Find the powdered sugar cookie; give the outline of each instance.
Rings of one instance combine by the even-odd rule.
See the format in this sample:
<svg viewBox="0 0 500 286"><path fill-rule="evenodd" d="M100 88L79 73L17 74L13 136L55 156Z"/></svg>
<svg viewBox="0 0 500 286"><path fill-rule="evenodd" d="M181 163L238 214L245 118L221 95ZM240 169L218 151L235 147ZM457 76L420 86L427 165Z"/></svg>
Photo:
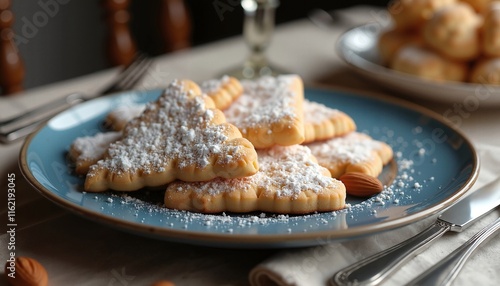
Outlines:
<svg viewBox="0 0 500 286"><path fill-rule="evenodd" d="M354 120L349 116L343 112L337 109L333 109L319 103L309 101L306 98L303 105L304 109L304 129L305 139L303 143L304 144L316 141L323 140L344 135L356 130L356 126Z"/></svg>
<svg viewBox="0 0 500 286"><path fill-rule="evenodd" d="M161 186L178 179L186 181L207 181L217 177L230 178L242 177L255 174L258 169L257 155L251 143L242 137L238 129L225 121L224 113L215 108L214 102L207 96L202 94L198 85L191 81L173 81L156 102L148 104L144 112L125 126L122 139L110 145L104 158L90 168L85 181L85 190L92 192L104 191L108 189L123 191L132 191L147 187Z"/></svg>
<svg viewBox="0 0 500 286"><path fill-rule="evenodd" d="M129 121L138 116L144 111L146 104L135 104L133 105L126 105L120 106L116 108L109 112L105 119L105 125L110 128L116 131L122 130Z"/></svg>
<svg viewBox="0 0 500 286"><path fill-rule="evenodd" d="M393 156L393 152L390 146L383 142L375 140L367 135L358 132L354 132L345 136L331 139L325 141L312 143L307 145L311 150L312 154L316 157L320 165L328 169L334 178L338 178L345 173L350 172L360 172L371 176L376 177L381 173L383 166L389 162Z"/></svg>
<svg viewBox="0 0 500 286"><path fill-rule="evenodd" d="M332 178L327 170L317 164L316 160L307 147L298 145L284 147L278 146L258 151L260 170L255 175L243 178L226 180L218 179L207 182L199 182L191 183L178 181L168 185L165 195L165 206L168 208L207 213L216 213L225 211L240 212L263 211L267 212L291 214L302 214L320 211L331 211L344 208L346 194L344 185L339 181Z"/></svg>
<svg viewBox="0 0 500 286"><path fill-rule="evenodd" d="M222 110L226 108L243 93L243 88L238 80L233 77L224 76L220 79L214 79L205 81L200 84L201 91L207 94L215 102L215 107ZM110 112L105 119L105 125L116 131L122 130L126 124L134 118L140 115L144 110L146 104L135 104L133 105L126 105L120 106Z"/></svg>
<svg viewBox="0 0 500 286"><path fill-rule="evenodd" d="M276 77L265 77L252 81L241 81L244 88L244 94L227 109L224 112L228 121L238 127L245 138L247 138L257 148L267 148L276 145L288 146L302 143L304 139L303 106L304 93L302 79L296 75L283 75Z"/></svg>
<svg viewBox="0 0 500 286"><path fill-rule="evenodd" d="M214 79L205 81L200 84L200 87L202 91L212 98L217 108L223 110L229 107L235 100L241 96L243 92L243 88L239 81L235 77L224 76L220 79Z"/></svg>
<svg viewBox="0 0 500 286"><path fill-rule="evenodd" d="M109 132L105 133L98 133L94 136L90 136L80 137L74 140L72 144L68 153L69 159L75 163L75 172L78 174L83 175L87 173L90 166L94 164L103 157L106 151L110 144L120 139L121 137L121 132Z"/></svg>

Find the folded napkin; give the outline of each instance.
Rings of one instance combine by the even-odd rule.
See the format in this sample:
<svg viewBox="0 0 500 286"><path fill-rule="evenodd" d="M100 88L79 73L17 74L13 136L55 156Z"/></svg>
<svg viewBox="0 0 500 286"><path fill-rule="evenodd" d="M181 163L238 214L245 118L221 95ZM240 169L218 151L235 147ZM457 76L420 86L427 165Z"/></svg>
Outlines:
<svg viewBox="0 0 500 286"><path fill-rule="evenodd" d="M330 278L339 270L363 258L378 252L398 243L418 233L433 223L437 215L425 219L404 227L358 239L336 242L316 247L286 250L269 258L252 269L249 276L250 284L254 286L287 285L327 286ZM500 212L496 210L461 233L448 232L436 241L427 249L407 263L392 277L383 285L403 285L437 262L466 241L483 227L498 217ZM493 239L475 252L459 275L454 285L495 285L500 279L500 239ZM476 146L481 159L481 171L477 182L473 187L472 192L500 176L500 147L485 145Z"/></svg>

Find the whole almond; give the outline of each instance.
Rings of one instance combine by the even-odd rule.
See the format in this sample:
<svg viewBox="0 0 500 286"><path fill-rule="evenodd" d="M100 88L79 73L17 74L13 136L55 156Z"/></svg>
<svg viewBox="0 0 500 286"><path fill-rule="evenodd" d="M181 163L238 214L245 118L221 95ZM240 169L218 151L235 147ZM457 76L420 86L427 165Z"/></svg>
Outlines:
<svg viewBox="0 0 500 286"><path fill-rule="evenodd" d="M26 257L17 257L15 260L15 269L14 278L8 275L7 276L8 283L13 286L48 286L48 275L46 270L39 262L32 258ZM9 264L6 264L5 274L12 273L6 270Z"/></svg>
<svg viewBox="0 0 500 286"><path fill-rule="evenodd" d="M345 173L338 179L343 182L346 188L347 194L358 197L366 197L374 195L379 193L383 190L383 186L381 182L376 178L363 173L355 172L351 172L349 173Z"/></svg>

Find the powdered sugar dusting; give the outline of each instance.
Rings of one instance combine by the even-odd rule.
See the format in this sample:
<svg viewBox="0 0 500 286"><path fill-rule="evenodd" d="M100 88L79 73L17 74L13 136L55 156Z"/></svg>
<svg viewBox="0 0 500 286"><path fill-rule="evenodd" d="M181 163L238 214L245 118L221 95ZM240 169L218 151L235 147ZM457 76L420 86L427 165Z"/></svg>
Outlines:
<svg viewBox="0 0 500 286"><path fill-rule="evenodd" d="M131 121L124 131L123 139L110 145L108 152L110 156L98 162L97 167L110 169L117 172L141 170L146 173L153 171L162 172L166 166L176 162L180 168L193 165L202 168L211 163L213 156L217 155L218 160L229 161L238 154L239 146L229 146L224 143L227 139L227 125L214 125L210 123L214 115L213 111L205 109L205 105L201 96L192 96L183 90L180 82L174 81L165 91L156 102L148 104L144 112L140 116Z"/></svg>
<svg viewBox="0 0 500 286"><path fill-rule="evenodd" d="M189 189L193 189L197 192L214 195L225 192L230 192L236 189L243 191L254 189L276 190L277 197L297 197L300 193L308 190L316 193L320 193L329 188L337 188L340 182L332 178L321 173L322 168L317 163L313 162L309 148L299 145L287 146L289 147L276 146L272 148L258 151L259 164L260 170L254 175L249 177L226 180L219 179L207 182L199 183L190 183L186 184L180 183L175 189L181 192Z"/></svg>
<svg viewBox="0 0 500 286"><path fill-rule="evenodd" d="M290 75L285 76L271 77L264 77L254 81L243 80L241 83L244 89L243 95L238 98L229 108L224 111L227 120L235 125L244 133L246 128L258 126L280 122L284 118L294 118L295 116L293 108L293 104L296 100L296 94L287 88L296 76Z"/></svg>
<svg viewBox="0 0 500 286"><path fill-rule="evenodd" d="M315 156L319 158L323 158L327 161L338 161L347 162L355 164L366 160L372 157L373 151L379 149L381 143L375 140L373 140L368 136L357 132L353 132L345 136L336 138L325 141L312 143L307 145Z"/></svg>
<svg viewBox="0 0 500 286"><path fill-rule="evenodd" d="M109 132L105 133L98 133L93 136L78 137L73 143L72 148L79 154L79 158L85 160L96 160L102 157L111 143L117 141L122 136L121 132Z"/></svg>
<svg viewBox="0 0 500 286"><path fill-rule="evenodd" d="M242 234L254 236L268 233L271 228L281 235L291 235L299 233L314 233L321 231L341 230L347 228L351 222L358 223L368 218L376 220L397 218L402 209L412 208L419 200L412 202L414 198L430 190L442 190L442 183L447 181L439 177L432 175L433 170L445 167L432 146L424 144L428 138L429 130L422 130L415 135L416 142L408 141L408 137L398 136L398 132L384 127L375 127L371 130L362 131L391 145L394 150L394 159L398 168L398 174L392 184L385 187L381 193L368 199L355 199L349 196L345 209L332 212L318 213L303 215L280 215L264 213L232 214L233 213L206 214L166 209L163 204L163 192L159 192L157 200L152 201L149 194L145 195L148 199L136 198L137 193L84 193L84 197L96 204L100 211L112 216L120 218L124 216L136 222L155 227L178 230L183 229L226 235ZM424 170L418 164L433 161L426 165L430 170L424 174L419 173ZM425 155L414 152L415 148L425 148ZM318 238L319 243L328 243L332 240ZM106 200L111 195L112 203ZM389 172L389 165L384 172ZM418 182L419 188L414 188Z"/></svg>
<svg viewBox="0 0 500 286"><path fill-rule="evenodd" d="M119 122L128 122L132 120L134 118L140 115L144 110L146 105L144 104L134 104L132 105L126 105L120 106L115 109L111 111L109 115L115 120Z"/></svg>
<svg viewBox="0 0 500 286"><path fill-rule="evenodd" d="M303 191L310 190L316 193L320 193L327 188L336 188L340 182L328 176L321 175L321 167L316 163L312 161L311 150L305 146L296 145L288 147L276 147L258 152L259 158L259 162L262 166L263 172L257 173L256 179L259 187L264 188L271 186L277 189L277 196L296 197Z"/></svg>
<svg viewBox="0 0 500 286"><path fill-rule="evenodd" d="M205 93L209 94L214 93L221 89L223 85L228 83L229 81L229 76L225 75L220 79L212 79L204 81L200 84L200 87L203 93Z"/></svg>
<svg viewBox="0 0 500 286"><path fill-rule="evenodd" d="M318 124L323 122L328 121L332 118L341 114L339 110L330 108L320 103L310 101L305 99L303 103L304 115L304 121L312 123L319 123Z"/></svg>

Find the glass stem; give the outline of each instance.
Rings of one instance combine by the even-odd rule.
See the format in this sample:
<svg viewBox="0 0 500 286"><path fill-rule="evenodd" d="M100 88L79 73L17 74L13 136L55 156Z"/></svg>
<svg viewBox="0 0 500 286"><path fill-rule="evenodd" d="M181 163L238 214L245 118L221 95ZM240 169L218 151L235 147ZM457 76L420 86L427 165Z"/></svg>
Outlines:
<svg viewBox="0 0 500 286"><path fill-rule="evenodd" d="M243 33L245 40L250 49L251 53L247 59L247 65L251 65L255 68L267 66L267 59L265 55L265 51L270 43L274 28L275 22L275 9L279 4L279 0L242 0L242 4L245 14Z"/></svg>

